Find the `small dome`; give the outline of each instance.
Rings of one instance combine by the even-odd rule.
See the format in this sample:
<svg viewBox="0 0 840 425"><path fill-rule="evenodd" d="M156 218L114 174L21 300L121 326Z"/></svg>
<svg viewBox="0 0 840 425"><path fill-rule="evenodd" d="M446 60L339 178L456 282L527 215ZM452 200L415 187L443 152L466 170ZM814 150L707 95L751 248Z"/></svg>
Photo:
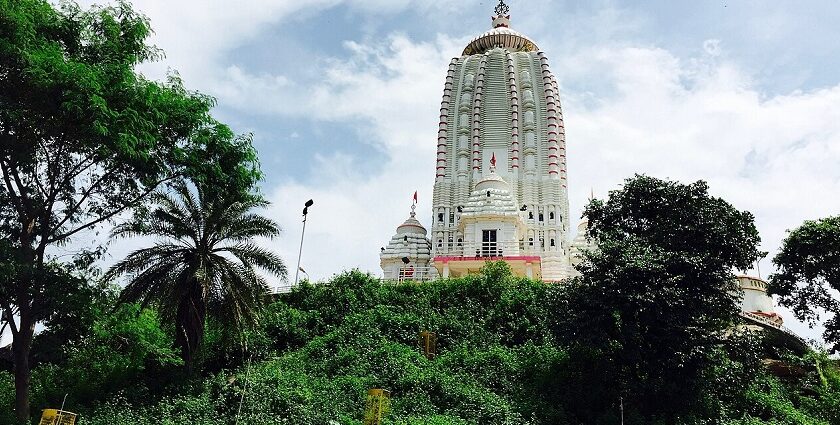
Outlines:
<svg viewBox="0 0 840 425"><path fill-rule="evenodd" d="M477 182L474 190L478 191L483 190L490 189L494 189L504 191L510 191L510 187L508 183L500 176L495 172L495 167L492 167L490 173Z"/></svg>
<svg viewBox="0 0 840 425"><path fill-rule="evenodd" d="M397 234L422 234L424 237L427 233L427 230L425 228L415 217L415 213L413 211L410 217L402 224L397 228Z"/></svg>
<svg viewBox="0 0 840 425"><path fill-rule="evenodd" d="M499 175L495 173L495 167L491 167L490 173L483 178L476 184L474 189L471 193L469 200L465 206L462 218L467 218L486 215L509 216L518 217L519 213L514 197L511 193L509 184L502 179Z"/></svg>
<svg viewBox="0 0 840 425"><path fill-rule="evenodd" d="M427 230L415 217L414 206L412 206L412 210L410 216L404 223L397 227L397 232L392 237L387 246L380 253L380 259L385 261L390 260L399 260L403 257L407 257L414 261L424 261L428 262L431 258L431 242L426 238Z"/></svg>

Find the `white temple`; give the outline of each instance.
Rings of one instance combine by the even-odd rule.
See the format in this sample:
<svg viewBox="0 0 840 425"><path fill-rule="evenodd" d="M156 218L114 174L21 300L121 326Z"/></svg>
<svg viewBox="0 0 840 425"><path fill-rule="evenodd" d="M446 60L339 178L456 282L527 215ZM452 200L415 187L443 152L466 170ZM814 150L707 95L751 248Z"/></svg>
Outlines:
<svg viewBox="0 0 840 425"><path fill-rule="evenodd" d="M566 182L565 137L556 79L550 72L547 58L528 37L511 30L507 6L501 1L493 18L493 29L469 42L460 57L452 59L448 70L441 106L438 136L436 176L433 197L433 216L430 230L431 257L406 255L405 267L394 267L394 239L382 253L382 266L387 278L397 278L402 269L433 269L441 277L460 276L475 272L489 259L503 259L520 275L551 281L559 281L571 275L570 246L567 237L570 222ZM403 249L407 253L422 252L427 241L419 239Z"/></svg>

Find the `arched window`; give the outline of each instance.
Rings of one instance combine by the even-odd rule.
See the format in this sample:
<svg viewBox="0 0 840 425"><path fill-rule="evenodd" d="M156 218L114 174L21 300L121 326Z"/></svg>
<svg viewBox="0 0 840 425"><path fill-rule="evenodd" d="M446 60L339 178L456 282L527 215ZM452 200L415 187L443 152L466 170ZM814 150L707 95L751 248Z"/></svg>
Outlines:
<svg viewBox="0 0 840 425"><path fill-rule="evenodd" d="M550 220L554 220L555 219L555 215L554 212L550 212L549 214L549 218Z"/></svg>
<svg viewBox="0 0 840 425"><path fill-rule="evenodd" d="M551 247L555 247L556 246L555 243L555 239L551 238L553 239L550 239L550 245Z"/></svg>

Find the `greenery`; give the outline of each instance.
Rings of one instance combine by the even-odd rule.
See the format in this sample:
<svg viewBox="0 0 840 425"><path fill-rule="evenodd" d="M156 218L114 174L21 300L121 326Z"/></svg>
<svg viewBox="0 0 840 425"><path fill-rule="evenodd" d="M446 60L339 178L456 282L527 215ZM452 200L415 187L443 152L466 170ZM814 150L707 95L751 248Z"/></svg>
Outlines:
<svg viewBox="0 0 840 425"><path fill-rule="evenodd" d="M280 229L274 222L251 211L268 204L257 195L224 190L201 183L192 186L183 180L176 180L171 193L157 192L150 197L155 206L152 210L139 209L132 219L115 227L113 233L117 237L147 236L157 238L158 242L152 247L136 250L114 265L105 275L106 280L129 274L130 280L120 296L122 301L138 301L145 305L153 302L174 326L177 344L184 362L190 369L195 354L203 343L205 322L211 319L224 326L225 335L233 336L254 323L268 293L268 285L256 269L263 269L281 278L286 278L286 269L281 258L255 244L254 237L272 238L279 234Z"/></svg>
<svg viewBox="0 0 840 425"><path fill-rule="evenodd" d="M579 269L583 276L570 282L562 293L558 310L566 313L556 317L562 340L592 360L587 368L600 368L597 378L611 390L608 397L592 397L580 408L605 412L609 404L622 397L627 407L642 412L647 418L659 418L669 424L687 414L712 415L717 406L708 404L704 394L714 390L714 383L707 375L716 364L721 350L732 350L728 335L740 309L733 269L746 269L758 256L759 237L751 214L737 210L723 200L710 196L705 181L686 185L645 176L637 176L625 181L622 189L612 192L606 201L592 200L584 213L589 222L589 237L597 241L598 249L587 253Z"/></svg>
<svg viewBox="0 0 840 425"><path fill-rule="evenodd" d="M781 305L791 308L798 319L807 321L813 325L819 317L820 312L828 313L831 317L824 323L825 329L824 338L826 342L832 345L832 351L840 353L840 302L834 294L840 289L840 215L813 221L807 221L789 233L780 251L772 260L779 271L771 276L771 292L779 296Z"/></svg>
<svg viewBox="0 0 840 425"><path fill-rule="evenodd" d="M134 70L136 65L160 57L160 52L145 43L151 32L147 19L132 10L129 4L121 1L112 7L94 7L85 11L69 1L56 8L46 0L0 0L0 127L0 236L8 246L2 248L10 270L0 282L0 317L12 330L17 412L21 421L29 417L30 352L36 325L54 313L54 295L64 290L53 286L64 268L51 265L50 252L96 229L128 209L141 205L148 195L176 177L185 176L234 191L252 186L259 177L255 154L248 137L236 137L229 128L211 118L209 111L215 101L204 95L186 90L175 73L165 82L148 81Z"/></svg>
<svg viewBox="0 0 840 425"><path fill-rule="evenodd" d="M368 388L386 388L392 392L392 410L386 424L614 424L618 419L618 399L589 410L582 408L592 401L614 397L610 369L585 369L594 359L581 349L573 349L556 338L554 317L559 314L554 300L561 298L566 287L511 277L503 263L489 265L479 276L425 283L384 283L360 272L347 272L317 286L306 282L269 305L258 330L251 335L253 358L231 357L205 352L199 376L184 375L169 332L148 308L137 316L138 306L128 305L98 318L89 337L81 344L67 348L68 359L60 364L38 366L33 377L34 408L55 407L68 392L68 408L82 415L82 424L233 424L242 401L239 424L293 423L298 424L360 424ZM666 421L646 417L638 407L625 404L627 424L840 424L840 374L833 362L819 355L786 358L804 370L801 375L778 378L737 355L721 355L705 376L708 382L701 396L717 410L701 409L702 419L684 411L681 419ZM418 350L418 331L431 330L438 334L438 355L430 361ZM0 400L11 400L10 376L0 374Z"/></svg>

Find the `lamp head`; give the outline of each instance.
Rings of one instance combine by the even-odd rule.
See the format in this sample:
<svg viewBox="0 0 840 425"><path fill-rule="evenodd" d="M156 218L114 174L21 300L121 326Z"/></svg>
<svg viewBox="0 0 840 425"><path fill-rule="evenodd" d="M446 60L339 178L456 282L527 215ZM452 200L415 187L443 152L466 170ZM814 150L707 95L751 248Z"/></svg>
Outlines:
<svg viewBox="0 0 840 425"><path fill-rule="evenodd" d="M310 199L305 203L305 207L307 207L308 208L313 206L314 204L314 200Z"/></svg>

